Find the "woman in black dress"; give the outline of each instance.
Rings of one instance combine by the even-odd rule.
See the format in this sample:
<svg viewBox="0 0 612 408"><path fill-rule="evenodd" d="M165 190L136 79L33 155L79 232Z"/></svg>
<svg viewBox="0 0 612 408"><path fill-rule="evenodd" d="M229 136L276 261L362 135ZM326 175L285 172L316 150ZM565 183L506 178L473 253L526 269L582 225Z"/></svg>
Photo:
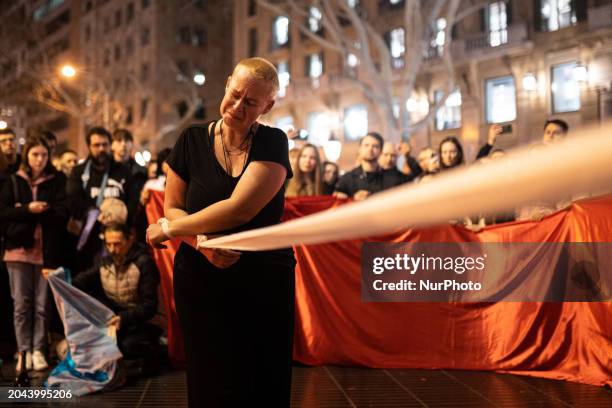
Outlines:
<svg viewBox="0 0 612 408"><path fill-rule="evenodd" d="M255 252L241 252L218 249L196 249L182 242L174 260L174 292L176 307L185 340L189 403L190 407L239 406L288 406L290 402L294 313L294 274L295 262L292 249ZM169 168L165 193L164 211L168 222L148 226L148 241L155 245L173 236L192 236L198 234L225 234L257 228L279 223L284 207L284 181L292 176L288 158L288 141L283 131L256 123L259 116L270 111L279 87L276 70L270 62L260 58L250 58L239 63L227 81L225 95L220 107L221 119L203 126L193 126L182 133L167 160Z"/></svg>

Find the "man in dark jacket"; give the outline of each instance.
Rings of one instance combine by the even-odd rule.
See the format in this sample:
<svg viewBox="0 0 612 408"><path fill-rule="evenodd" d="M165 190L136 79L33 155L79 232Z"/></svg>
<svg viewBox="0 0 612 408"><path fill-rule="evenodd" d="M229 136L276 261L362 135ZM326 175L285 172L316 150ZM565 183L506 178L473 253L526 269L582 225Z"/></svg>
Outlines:
<svg viewBox="0 0 612 408"><path fill-rule="evenodd" d="M100 301L117 314L108 323L117 333L118 345L126 360L139 360L143 372L150 375L156 371L159 359L158 342L162 330L148 322L157 312L157 302L159 278L159 272L145 245L133 242L128 226L113 224L104 228L104 241L109 254L100 260L91 268L78 275L73 282L75 286Z"/></svg>
<svg viewBox="0 0 612 408"><path fill-rule="evenodd" d="M111 141L111 135L106 129L99 127L94 127L87 133L86 138L89 151L89 156L84 162L76 166L71 173L66 187L72 218L68 226L70 232L78 236L76 273L88 268L102 255L102 244L99 238L100 224L96 219L103 200L109 198L115 198L120 200L126 205L129 219L138 201L138 195L134 190L130 170L122 164L115 162L112 158L110 149Z"/></svg>

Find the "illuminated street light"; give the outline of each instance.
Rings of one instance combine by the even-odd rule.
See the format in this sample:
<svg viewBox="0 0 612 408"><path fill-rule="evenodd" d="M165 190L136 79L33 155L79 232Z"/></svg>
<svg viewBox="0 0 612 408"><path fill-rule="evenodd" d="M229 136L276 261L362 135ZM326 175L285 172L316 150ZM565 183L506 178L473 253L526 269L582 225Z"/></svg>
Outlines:
<svg viewBox="0 0 612 408"><path fill-rule="evenodd" d="M66 77L67 78L71 78L75 76L76 74L76 69L71 65L67 64L62 66L60 71L62 76Z"/></svg>
<svg viewBox="0 0 612 408"><path fill-rule="evenodd" d="M205 82L206 79L204 74L202 73L197 73L193 76L193 80L197 85L202 86Z"/></svg>
<svg viewBox="0 0 612 408"><path fill-rule="evenodd" d="M7 128L8 127L8 123L6 121L2 120L0 120L0 130L3 130Z"/></svg>

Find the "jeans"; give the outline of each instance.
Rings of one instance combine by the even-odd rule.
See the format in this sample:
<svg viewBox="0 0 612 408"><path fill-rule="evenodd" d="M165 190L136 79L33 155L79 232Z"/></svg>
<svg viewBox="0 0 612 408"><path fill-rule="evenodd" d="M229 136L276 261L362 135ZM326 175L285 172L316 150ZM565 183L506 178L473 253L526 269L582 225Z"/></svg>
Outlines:
<svg viewBox="0 0 612 408"><path fill-rule="evenodd" d="M9 273L10 288L14 306L14 322L17 344L19 352L36 350L45 351L47 344L48 284L41 272L43 266L20 262L6 262Z"/></svg>

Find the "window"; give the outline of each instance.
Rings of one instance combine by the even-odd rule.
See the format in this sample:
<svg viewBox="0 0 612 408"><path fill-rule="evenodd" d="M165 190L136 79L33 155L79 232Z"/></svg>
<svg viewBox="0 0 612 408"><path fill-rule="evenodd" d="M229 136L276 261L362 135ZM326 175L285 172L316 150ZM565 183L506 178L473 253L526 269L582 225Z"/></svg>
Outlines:
<svg viewBox="0 0 612 408"><path fill-rule="evenodd" d="M312 79L317 79L324 73L323 57L321 53L317 53L306 56L306 75Z"/></svg>
<svg viewBox="0 0 612 408"><path fill-rule="evenodd" d="M542 21L542 28L546 31L555 31L572 25L577 22L576 12L572 6L572 0L540 0L540 10Z"/></svg>
<svg viewBox="0 0 612 408"><path fill-rule="evenodd" d="M278 16L273 23L273 44L275 48L284 46L288 44L289 40L289 19L285 16Z"/></svg>
<svg viewBox="0 0 612 408"><path fill-rule="evenodd" d="M148 27L144 27L141 31L141 45L144 46L148 45L150 41L150 30Z"/></svg>
<svg viewBox="0 0 612 408"><path fill-rule="evenodd" d="M507 20L506 3L502 1L498 1L488 5L486 9L486 18L489 34L489 43L491 47L495 47L505 43L508 41L507 36Z"/></svg>
<svg viewBox="0 0 612 408"><path fill-rule="evenodd" d="M392 113L394 117L394 118L399 119L400 117L400 113L401 107L400 102L398 97L393 97L392 102Z"/></svg>
<svg viewBox="0 0 612 408"><path fill-rule="evenodd" d="M132 37L128 37L126 40L126 55L130 56L133 55L134 47L133 41Z"/></svg>
<svg viewBox="0 0 612 408"><path fill-rule="evenodd" d="M312 112L308 114L307 121L308 141L313 144L320 146L324 144L328 141L331 134L331 119L328 113L322 112Z"/></svg>
<svg viewBox="0 0 612 408"><path fill-rule="evenodd" d="M133 123L133 110L132 106L128 106L126 109L126 124L128 125Z"/></svg>
<svg viewBox="0 0 612 408"><path fill-rule="evenodd" d="M177 42L181 44L189 44L191 43L191 39L190 28L187 26L181 26L183 27L179 27L177 38Z"/></svg>
<svg viewBox="0 0 612 408"><path fill-rule="evenodd" d="M93 6L92 1L91 2L90 0L85 3L85 13L89 12L90 11L91 11Z"/></svg>
<svg viewBox="0 0 612 408"><path fill-rule="evenodd" d="M440 106L435 115L435 127L437 131L449 129L456 129L461 127L461 110L462 102L460 90L456 90L449 95L444 103ZM444 92L440 90L434 92L434 99L437 104L441 99L444 93Z"/></svg>
<svg viewBox="0 0 612 408"><path fill-rule="evenodd" d="M119 61L121 58L121 48L119 44L116 44L114 50L114 55L115 61Z"/></svg>
<svg viewBox="0 0 612 408"><path fill-rule="evenodd" d="M192 40L192 44L195 46L203 46L205 43L206 38L206 34L204 29L194 29L193 31Z"/></svg>
<svg viewBox="0 0 612 408"><path fill-rule="evenodd" d="M396 28L388 32L388 44L390 51L394 68L402 68L404 64L403 58L405 51L405 33L404 28Z"/></svg>
<svg viewBox="0 0 612 408"><path fill-rule="evenodd" d="M126 22L129 22L133 20L134 14L134 4L132 3L128 3L126 10Z"/></svg>
<svg viewBox="0 0 612 408"><path fill-rule="evenodd" d="M110 63L111 56L111 52L110 49L105 49L103 59L103 63L108 66Z"/></svg>
<svg viewBox="0 0 612 408"><path fill-rule="evenodd" d="M248 7L248 17L255 16L257 12L257 4L256 0L249 0Z"/></svg>
<svg viewBox="0 0 612 408"><path fill-rule="evenodd" d="M431 48L435 51L438 56L442 55L444 51L444 47L446 40L445 35L446 25L446 21L443 17L436 20L436 30L433 38L431 44Z"/></svg>
<svg viewBox="0 0 612 408"><path fill-rule="evenodd" d="M574 69L578 64L574 62L567 63L556 65L552 67L552 81L551 86L553 109L553 113L571 112L580 110L580 91L579 84L573 74Z"/></svg>
<svg viewBox="0 0 612 408"><path fill-rule="evenodd" d="M141 0L141 4L142 8L143 9L147 8L150 4L150 0Z"/></svg>
<svg viewBox="0 0 612 408"><path fill-rule="evenodd" d="M289 65L287 61L280 61L277 66L277 70L278 74L280 88L278 94L279 97L284 97L286 94L286 89L290 82L290 72Z"/></svg>
<svg viewBox="0 0 612 408"><path fill-rule="evenodd" d="M179 71L183 76L188 77L189 77L190 67L190 63L186 60L182 59L177 61L176 65Z"/></svg>
<svg viewBox="0 0 612 408"><path fill-rule="evenodd" d="M141 81L144 82L148 80L149 74L149 67L148 63L143 63L141 66Z"/></svg>
<svg viewBox="0 0 612 408"><path fill-rule="evenodd" d="M516 96L514 79L511 75L497 78L486 80L485 94L486 112L487 123L498 123L512 121L516 119Z"/></svg>
<svg viewBox="0 0 612 408"><path fill-rule="evenodd" d="M115 25L114 23L115 28L117 28L121 26L122 17L122 13L121 10L116 10L115 15Z"/></svg>
<svg viewBox="0 0 612 408"><path fill-rule="evenodd" d="M309 30L315 33L319 32L320 31L322 27L321 23L322 17L321 11L316 7L310 7L309 10L308 24Z"/></svg>
<svg viewBox="0 0 612 408"><path fill-rule="evenodd" d="M141 100L141 104L140 108L141 116L140 114L141 121L145 119L147 115L148 107L148 102L149 102L148 98L144 98Z"/></svg>
<svg viewBox="0 0 612 408"><path fill-rule="evenodd" d="M362 104L348 106L344 111L344 135L346 140L357 140L366 134L368 130L368 113L366 105Z"/></svg>
<svg viewBox="0 0 612 408"><path fill-rule="evenodd" d="M253 57L257 55L257 47L258 43L257 38L257 29L255 28L250 28L249 31L248 49L248 53L249 57Z"/></svg>

